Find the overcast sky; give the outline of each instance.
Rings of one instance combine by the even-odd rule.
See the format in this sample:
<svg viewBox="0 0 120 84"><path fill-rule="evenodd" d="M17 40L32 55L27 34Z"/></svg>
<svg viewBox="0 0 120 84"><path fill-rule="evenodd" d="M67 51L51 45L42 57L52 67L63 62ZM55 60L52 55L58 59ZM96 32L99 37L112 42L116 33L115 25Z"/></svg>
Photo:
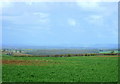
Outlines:
<svg viewBox="0 0 120 84"><path fill-rule="evenodd" d="M84 44L86 45L97 44L116 44L118 41L118 23L117 25L118 19L118 3L116 2L65 2L8 2L1 5L0 3L0 7L4 8L3 9L1 16L2 14L2 26L3 32L2 30L3 36L3 44L8 45L22 45L43 46L51 46L55 45L60 46L64 46L68 45L75 46L80 46Z"/></svg>

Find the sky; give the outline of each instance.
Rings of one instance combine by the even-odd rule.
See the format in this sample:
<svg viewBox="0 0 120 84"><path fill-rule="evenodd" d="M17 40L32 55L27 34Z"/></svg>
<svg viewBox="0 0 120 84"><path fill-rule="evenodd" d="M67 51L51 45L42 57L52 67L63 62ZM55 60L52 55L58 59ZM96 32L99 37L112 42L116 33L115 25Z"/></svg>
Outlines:
<svg viewBox="0 0 120 84"><path fill-rule="evenodd" d="M5 45L20 45L41 46L76 46L98 44L117 44L118 42L118 3L116 2L79 2L75 1L77 2L8 2L1 4L0 3L0 8L2 8L2 13L0 13L0 16L2 16L2 44Z"/></svg>

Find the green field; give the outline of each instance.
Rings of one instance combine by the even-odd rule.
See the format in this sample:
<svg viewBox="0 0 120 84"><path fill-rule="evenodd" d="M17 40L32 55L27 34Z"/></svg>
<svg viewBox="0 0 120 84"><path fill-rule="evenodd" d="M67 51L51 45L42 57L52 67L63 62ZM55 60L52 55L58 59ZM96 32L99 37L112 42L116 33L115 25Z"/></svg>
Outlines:
<svg viewBox="0 0 120 84"><path fill-rule="evenodd" d="M72 57L19 57L7 56L3 56L3 63L2 70L3 68L2 74L2 78L3 82L117 82L118 78L118 57L108 57L90 56Z"/></svg>

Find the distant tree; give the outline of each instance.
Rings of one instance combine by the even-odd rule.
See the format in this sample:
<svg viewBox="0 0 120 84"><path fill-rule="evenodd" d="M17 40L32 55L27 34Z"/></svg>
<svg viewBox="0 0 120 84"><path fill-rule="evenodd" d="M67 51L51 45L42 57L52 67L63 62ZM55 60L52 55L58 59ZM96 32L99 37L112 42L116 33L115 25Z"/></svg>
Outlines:
<svg viewBox="0 0 120 84"><path fill-rule="evenodd" d="M19 53L22 53L22 50L19 50Z"/></svg>
<svg viewBox="0 0 120 84"><path fill-rule="evenodd" d="M72 54L68 54L68 57L72 56L70 55Z"/></svg>
<svg viewBox="0 0 120 84"><path fill-rule="evenodd" d="M116 52L114 50L110 52L112 53L112 54Z"/></svg>

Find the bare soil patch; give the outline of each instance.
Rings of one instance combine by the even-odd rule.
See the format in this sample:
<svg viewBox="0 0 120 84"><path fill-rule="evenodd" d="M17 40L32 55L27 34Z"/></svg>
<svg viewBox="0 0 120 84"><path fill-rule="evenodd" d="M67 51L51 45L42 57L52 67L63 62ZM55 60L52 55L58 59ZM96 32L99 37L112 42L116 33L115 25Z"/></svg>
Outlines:
<svg viewBox="0 0 120 84"><path fill-rule="evenodd" d="M59 63L47 61L46 59L46 61L40 60L2 60L2 64L8 64L21 65L34 65L43 66L53 64L59 64Z"/></svg>

